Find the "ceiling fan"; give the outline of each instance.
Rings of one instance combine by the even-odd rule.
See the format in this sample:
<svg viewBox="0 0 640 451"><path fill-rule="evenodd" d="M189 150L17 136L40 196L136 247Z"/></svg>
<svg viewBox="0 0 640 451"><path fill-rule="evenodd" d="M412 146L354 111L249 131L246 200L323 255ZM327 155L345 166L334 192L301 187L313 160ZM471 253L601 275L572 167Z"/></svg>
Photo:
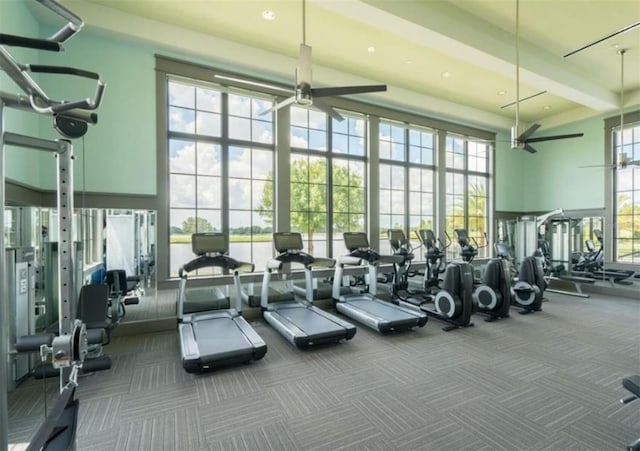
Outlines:
<svg viewBox="0 0 640 451"><path fill-rule="evenodd" d="M617 50L617 52L620 56L621 60L621 70L620 105L620 149L624 149L624 135L623 131L624 127L624 56L629 49L622 48ZM588 168L601 167L615 169L625 169L630 166L640 166L640 160L634 160L630 159L626 152L621 152L618 156L616 164L602 165L594 165L580 166L580 168Z"/></svg>
<svg viewBox="0 0 640 451"><path fill-rule="evenodd" d="M303 39L299 49L298 65L296 69L295 84L293 91L286 91L279 87L264 84L216 74L216 78L242 82L247 84L271 88L293 94L288 98L261 112L260 115L267 114L292 104L304 106L313 106L339 121L345 120L339 113L326 103L317 99L325 97L375 92L382 92L387 90L387 85L367 85L336 87L316 88L312 87L312 48L306 44L306 1L302 0L302 35Z"/></svg>
<svg viewBox="0 0 640 451"><path fill-rule="evenodd" d="M515 31L516 43L516 119L515 126L511 128L511 149L522 149L530 153L534 153L538 151L530 145L532 143L555 140L582 137L584 133L579 133L538 137L531 137L532 134L540 128L540 124L534 124L522 131L519 124L519 106L521 101L519 93L519 76L520 72L519 53L519 0L516 0L516 29Z"/></svg>

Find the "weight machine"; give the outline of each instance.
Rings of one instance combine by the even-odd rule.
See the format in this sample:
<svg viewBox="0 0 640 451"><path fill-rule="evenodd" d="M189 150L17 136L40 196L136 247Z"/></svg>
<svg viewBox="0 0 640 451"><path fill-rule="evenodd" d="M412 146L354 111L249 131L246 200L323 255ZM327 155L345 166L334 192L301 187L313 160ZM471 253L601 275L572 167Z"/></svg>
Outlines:
<svg viewBox="0 0 640 451"><path fill-rule="evenodd" d="M0 33L0 67L22 91L20 96L0 91L0 288L2 292L0 298L7 300L7 267L4 218L5 206L5 147L9 146L52 153L57 159L57 201L59 242L58 263L59 333L53 351L59 364L61 393L69 393L65 389L75 378L74 366L83 360L82 353L74 353L86 340L75 320L75 305L77 301L74 276L73 227L73 148L70 139L82 137L86 132L89 124L97 124L97 114L93 112L101 104L105 86L99 74L70 67L26 64L19 63L5 47L19 47L43 51L62 52L64 43L79 32L84 25L81 19L54 0L36 0L41 4L65 20L66 24L50 37L43 39L19 36ZM96 80L96 89L94 97L70 101L51 99L30 75L35 73L73 76ZM0 310L0 450L8 449L8 401L6 380L9 375L10 339L9 302L1 302ZM52 116L54 129L67 139L48 140L5 131L4 126L4 115L7 108Z"/></svg>

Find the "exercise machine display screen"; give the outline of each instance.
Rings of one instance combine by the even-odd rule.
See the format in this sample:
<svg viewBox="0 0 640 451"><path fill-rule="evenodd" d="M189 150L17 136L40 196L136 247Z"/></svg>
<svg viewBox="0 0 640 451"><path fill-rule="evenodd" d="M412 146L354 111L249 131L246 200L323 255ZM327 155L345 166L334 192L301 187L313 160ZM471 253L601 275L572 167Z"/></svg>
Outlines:
<svg viewBox="0 0 640 451"><path fill-rule="evenodd" d="M192 235L192 250L194 254L199 255L210 253L220 253L225 254L228 250L227 236L222 233L197 233Z"/></svg>
<svg viewBox="0 0 640 451"><path fill-rule="evenodd" d="M435 235L432 230L426 229L420 229L419 232L420 237L422 242L428 247L434 246L436 241L436 239Z"/></svg>
<svg viewBox="0 0 640 451"><path fill-rule="evenodd" d="M302 238L300 233L290 232L280 232L278 233L274 233L273 237L274 241L274 246L278 252L295 251L299 251L303 249L303 243Z"/></svg>
<svg viewBox="0 0 640 451"><path fill-rule="evenodd" d="M350 251L357 250L355 249L369 248L369 243L365 232L345 232L343 235L346 248Z"/></svg>
<svg viewBox="0 0 640 451"><path fill-rule="evenodd" d="M403 230L401 229L388 229L388 239L393 242L398 242L399 244L403 244L406 242L406 238Z"/></svg>
<svg viewBox="0 0 640 451"><path fill-rule="evenodd" d="M468 232L464 229L455 229L454 231L458 239L459 244L462 245L467 245L469 241Z"/></svg>

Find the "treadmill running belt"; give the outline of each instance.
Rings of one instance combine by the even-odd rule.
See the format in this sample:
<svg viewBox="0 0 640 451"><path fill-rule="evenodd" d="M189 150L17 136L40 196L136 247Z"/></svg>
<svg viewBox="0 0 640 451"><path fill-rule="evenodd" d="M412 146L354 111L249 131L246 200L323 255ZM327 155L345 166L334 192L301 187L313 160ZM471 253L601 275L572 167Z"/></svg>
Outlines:
<svg viewBox="0 0 640 451"><path fill-rule="evenodd" d="M392 304L386 304L382 302L378 302L368 299L350 299L346 303L369 314L389 322L402 321L409 319L415 319L416 315L411 315L404 311L398 309Z"/></svg>
<svg viewBox="0 0 640 451"><path fill-rule="evenodd" d="M341 325L337 324L321 315L316 313L308 308L302 306L291 308L277 309L276 312L297 326L301 330L309 336L330 334L337 333L344 333L345 329Z"/></svg>
<svg viewBox="0 0 640 451"><path fill-rule="evenodd" d="M251 353L253 352L253 346L232 319L228 318L216 318L193 323L192 325L201 360L205 362L212 360L219 360Z"/></svg>

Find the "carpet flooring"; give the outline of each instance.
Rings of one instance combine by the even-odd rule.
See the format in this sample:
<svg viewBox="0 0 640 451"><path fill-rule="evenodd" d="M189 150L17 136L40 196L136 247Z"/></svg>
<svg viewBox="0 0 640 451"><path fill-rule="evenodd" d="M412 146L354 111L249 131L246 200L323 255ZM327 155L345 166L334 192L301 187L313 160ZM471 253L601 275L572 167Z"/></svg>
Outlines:
<svg viewBox="0 0 640 451"><path fill-rule="evenodd" d="M640 435L640 400L624 406L618 400L627 394L620 384L624 376L640 372L640 300L599 296L583 299L550 293L541 313L520 316L514 308L511 318L487 324L476 314L475 327L448 332L441 331L443 324L431 319L423 329L385 337L360 325L353 341L306 351L298 351L261 320L253 325L268 344L268 353L261 361L198 375L187 375L181 365L176 331L115 338L106 349L113 359L113 369L82 378L76 395L81 400L77 444L79 450L529 450L620 450ZM10 449L23 449L43 417L43 382L29 380L9 394ZM49 407L56 394L57 382L49 380L47 388Z"/></svg>

